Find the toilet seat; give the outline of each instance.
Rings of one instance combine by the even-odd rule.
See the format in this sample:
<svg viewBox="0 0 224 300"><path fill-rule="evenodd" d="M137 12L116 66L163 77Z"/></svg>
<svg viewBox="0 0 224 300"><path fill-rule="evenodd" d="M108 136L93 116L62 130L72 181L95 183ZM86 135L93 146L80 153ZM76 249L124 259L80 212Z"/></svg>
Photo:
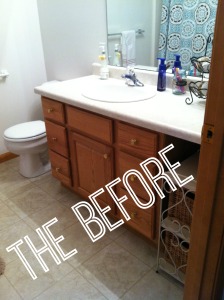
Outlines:
<svg viewBox="0 0 224 300"><path fill-rule="evenodd" d="M45 124L44 122L39 120L40 121L34 121L18 124L11 127L5 130L4 135L5 140L17 142L21 142L34 140L39 139L46 136L46 131Z"/></svg>

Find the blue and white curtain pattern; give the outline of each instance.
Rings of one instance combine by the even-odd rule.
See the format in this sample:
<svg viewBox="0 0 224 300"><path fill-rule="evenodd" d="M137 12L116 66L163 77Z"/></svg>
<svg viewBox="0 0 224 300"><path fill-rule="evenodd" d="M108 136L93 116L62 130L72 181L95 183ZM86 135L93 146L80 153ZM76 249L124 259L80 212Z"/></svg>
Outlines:
<svg viewBox="0 0 224 300"><path fill-rule="evenodd" d="M199 57L205 55L207 40L210 34L214 32L216 13L218 0L163 0L161 20L161 24L158 57L165 57L167 62L173 63L174 59L175 59L174 54L180 54L181 56L182 67L187 70L191 67L190 58L193 57ZM207 50L207 56L211 56L212 48L212 43L209 43Z"/></svg>

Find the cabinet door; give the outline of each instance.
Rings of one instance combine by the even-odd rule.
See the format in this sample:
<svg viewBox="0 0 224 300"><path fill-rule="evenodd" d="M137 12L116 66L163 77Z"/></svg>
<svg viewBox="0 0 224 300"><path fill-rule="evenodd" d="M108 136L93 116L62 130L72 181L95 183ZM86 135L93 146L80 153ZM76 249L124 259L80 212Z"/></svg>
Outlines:
<svg viewBox="0 0 224 300"><path fill-rule="evenodd" d="M95 192L100 188L104 188L105 185L113 180L114 170L113 166L114 162L113 153L113 148L109 146L99 143L91 139L85 137L74 132L69 132L70 151L73 174L74 174L73 179L74 189L82 196L86 198L91 194ZM112 212L114 212L114 202L106 192L97 197L97 199L102 208L109 204L111 208Z"/></svg>
<svg viewBox="0 0 224 300"><path fill-rule="evenodd" d="M140 164L143 160L138 158L138 157L133 156L121 151L118 151L117 154L116 160L117 166L116 171L117 169L117 177L118 177L122 178L125 172L129 170L134 169L140 172L145 180L148 186L154 191L154 190L151 183L145 175L141 167L140 168ZM129 177L128 181L131 187L136 195L147 201L148 201L149 196L146 190L143 186L142 184L137 177L133 175ZM150 165L146 168L148 168L151 173L151 174L155 174L155 170L156 170L155 166L151 165ZM121 183L116 186L119 186L124 187L123 182L123 180Z"/></svg>

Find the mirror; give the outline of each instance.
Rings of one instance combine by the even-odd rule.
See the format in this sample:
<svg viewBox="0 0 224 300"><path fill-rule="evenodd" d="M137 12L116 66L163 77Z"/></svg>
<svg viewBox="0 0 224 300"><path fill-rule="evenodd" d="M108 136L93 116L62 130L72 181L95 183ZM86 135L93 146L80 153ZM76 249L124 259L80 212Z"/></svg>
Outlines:
<svg viewBox="0 0 224 300"><path fill-rule="evenodd" d="M181 54L182 67L189 71L191 64L190 57L211 56L212 48L212 38L208 41L209 36L211 37L214 31L216 12L218 0L186 0L182 1L178 0L106 0L107 15L108 51L109 64L114 65L115 44L119 44L119 49L122 55L122 44L121 40L125 38L124 31L135 31L135 68L146 69L154 69L158 66L157 57L165 57L167 62L173 64L174 58L174 54ZM124 61L121 54L120 65L125 67Z"/></svg>

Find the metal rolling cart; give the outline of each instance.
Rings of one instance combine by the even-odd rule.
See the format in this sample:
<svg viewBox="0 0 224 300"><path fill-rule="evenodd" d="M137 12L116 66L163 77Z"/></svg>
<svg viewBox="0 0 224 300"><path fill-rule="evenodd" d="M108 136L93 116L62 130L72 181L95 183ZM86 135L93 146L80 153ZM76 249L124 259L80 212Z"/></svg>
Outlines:
<svg viewBox="0 0 224 300"><path fill-rule="evenodd" d="M167 183L163 181L163 189L166 196L165 198L161 200L160 225L160 231L158 244L157 261L157 272L163 271L173 277L180 282L184 284L188 255L190 244L190 232L193 210L196 185L197 170L199 153L195 153L194 155L182 162L180 167L178 169L178 175L181 180L191 175L195 178L183 187L176 186L177 190L172 192ZM172 177L172 175L168 172L166 173Z"/></svg>

